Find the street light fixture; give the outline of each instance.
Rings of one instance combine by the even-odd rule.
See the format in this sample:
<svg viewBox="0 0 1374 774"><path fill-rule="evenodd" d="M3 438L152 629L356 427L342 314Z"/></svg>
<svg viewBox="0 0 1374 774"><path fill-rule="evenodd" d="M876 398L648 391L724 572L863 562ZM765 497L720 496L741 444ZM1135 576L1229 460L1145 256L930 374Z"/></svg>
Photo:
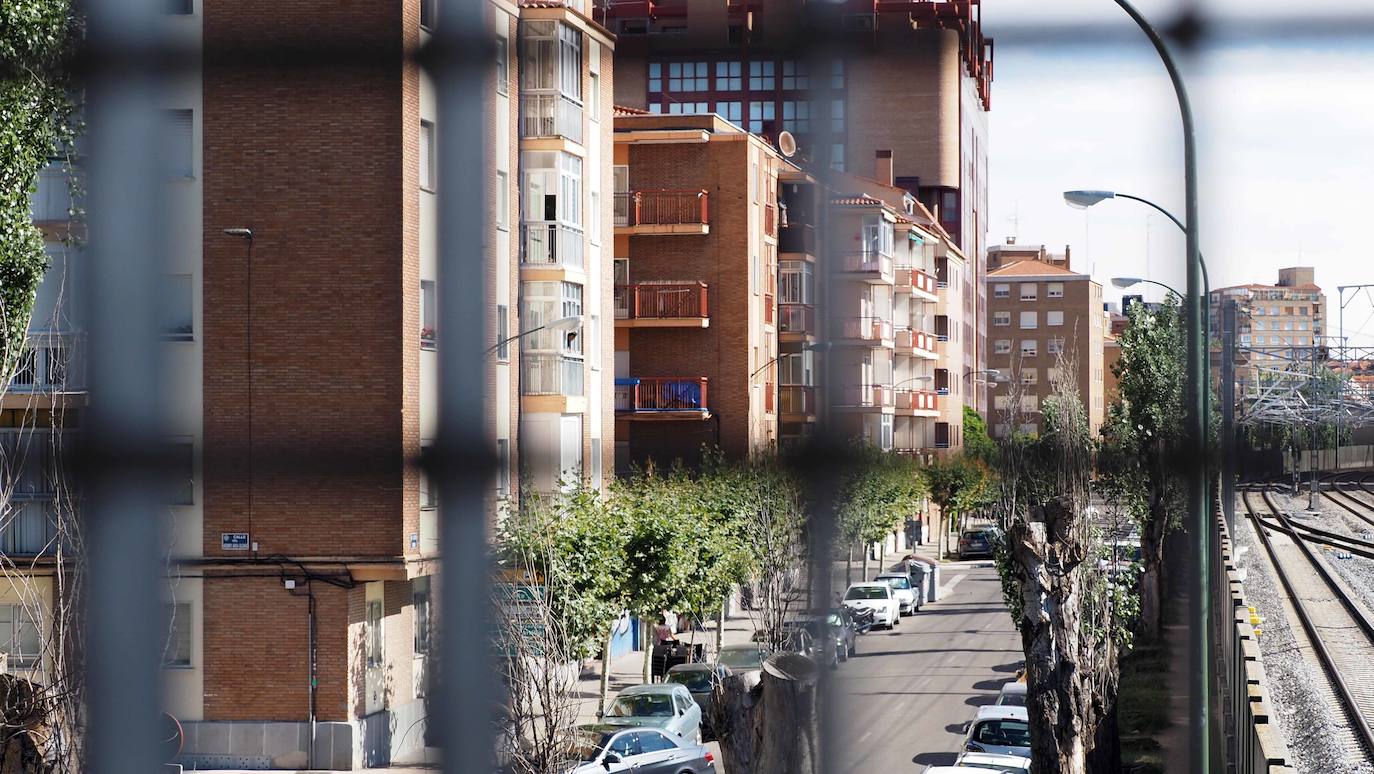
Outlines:
<svg viewBox="0 0 1374 774"><path fill-rule="evenodd" d="M557 319L545 324L523 331L499 341L487 349L483 356L489 356L503 346L515 340L523 338L540 331L563 332L570 332L579 327L582 322L581 316L570 316ZM569 333L568 344L578 334Z"/></svg>

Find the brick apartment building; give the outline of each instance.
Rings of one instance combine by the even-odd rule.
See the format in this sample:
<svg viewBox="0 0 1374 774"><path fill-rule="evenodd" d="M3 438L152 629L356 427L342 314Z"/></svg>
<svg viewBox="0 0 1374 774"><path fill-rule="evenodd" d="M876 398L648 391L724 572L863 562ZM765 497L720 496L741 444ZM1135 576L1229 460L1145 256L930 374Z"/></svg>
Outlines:
<svg viewBox="0 0 1374 774"><path fill-rule="evenodd" d="M994 436L1001 437L1012 431L1034 433L1044 429L1040 406L1044 398L1053 394L1054 385L1059 378L1073 378L1093 433L1101 426L1105 411L1103 345L1105 322L1101 286L1088 275L1071 271L1066 255L1063 261L1031 258L999 262L999 268L989 272L989 328L993 346L987 363L1021 385L1020 426L1011 428L1004 413L1010 409L1008 394L994 394L994 412L990 421ZM1060 373L1060 355L1068 358L1074 374Z"/></svg>
<svg viewBox="0 0 1374 774"><path fill-rule="evenodd" d="M187 764L341 769L427 759L424 698L428 681L430 579L437 562L438 489L414 463L437 433L438 353L450 332L438 330L436 311L448 295L437 274L439 194L447 186L485 185L490 229L479 238L486 249L487 330L493 346L484 368L492 407L486 429L497 465L489 506L515 492L518 468L535 487L549 491L572 477L602 485L614 450L611 165L613 38L577 4L519 6L499 0L484 4L495 52L485 83L490 168L465 181L437 179L449 132L439 119L435 81L413 55L429 37L436 5L420 0L353 5L192 0L168 16L168 34L203 54L203 66L179 75L166 92L164 153L172 209L164 217L172 256L166 282L167 437L185 453L187 485L170 504L172 630L164 661L165 707L185 724ZM242 54L280 47L288 52L322 39L351 62L262 67ZM252 228L252 241L224 234L228 228Z"/></svg>
<svg viewBox="0 0 1374 774"><path fill-rule="evenodd" d="M713 113L771 140L784 130L798 138L800 161L866 172L877 150L893 151L895 182L926 205L968 261L968 270L959 274L960 313L947 316L966 328L957 336L967 361L983 369L986 345L984 284L987 222L987 118L993 69L993 43L983 37L978 3L917 0L878 3L872 0L801 4L772 0L748 5L715 0L615 0L598 9L608 28L617 34L616 103L657 113ZM982 384L963 395L968 404L986 410ZM827 55L815 59L813 41L824 40ZM892 120L895 105L899 105L903 120Z"/></svg>
<svg viewBox="0 0 1374 774"><path fill-rule="evenodd" d="M1209 299L1210 325L1216 339L1222 330L1222 305L1233 300L1237 304L1235 376L1238 385L1253 384L1259 368L1285 369L1293 356L1293 349L1334 343L1323 339L1327 332L1327 307L1325 295L1315 281L1314 267L1280 268L1276 285L1250 284L1212 289ZM1219 380L1220 350L1214 347L1212 354L1213 378Z"/></svg>

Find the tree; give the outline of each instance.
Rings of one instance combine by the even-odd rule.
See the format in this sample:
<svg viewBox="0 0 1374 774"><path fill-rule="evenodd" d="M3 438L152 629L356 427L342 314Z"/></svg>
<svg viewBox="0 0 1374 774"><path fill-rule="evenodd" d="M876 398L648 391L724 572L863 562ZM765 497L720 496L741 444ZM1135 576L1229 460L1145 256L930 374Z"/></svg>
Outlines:
<svg viewBox="0 0 1374 774"><path fill-rule="evenodd" d="M849 474L841 484L837 524L837 535L851 547L846 567L846 583L851 582L852 547L857 543L863 548L863 578L868 578L868 546L877 543L885 544L886 537L901 526L904 521L919 510L927 493L926 482L914 460L892 452L884 452L869 444L856 444L851 454L853 461ZM883 559L880 551L880 570Z"/></svg>
<svg viewBox="0 0 1374 774"><path fill-rule="evenodd" d="M989 471L982 464L963 455L944 458L937 458L923 470L931 498L940 508L937 553L943 558L948 552L949 519L957 525L957 515L986 505L991 495Z"/></svg>
<svg viewBox="0 0 1374 774"><path fill-rule="evenodd" d="M998 447L988 434L987 421L974 409L966 405L963 408L963 431L964 453L971 458L979 461L988 466L994 465L997 459Z"/></svg>

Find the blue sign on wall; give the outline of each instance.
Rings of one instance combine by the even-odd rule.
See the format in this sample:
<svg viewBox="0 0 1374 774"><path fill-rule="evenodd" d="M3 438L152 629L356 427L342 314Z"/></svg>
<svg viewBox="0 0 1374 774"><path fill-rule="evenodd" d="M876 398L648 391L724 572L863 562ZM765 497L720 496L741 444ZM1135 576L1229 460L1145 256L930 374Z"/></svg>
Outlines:
<svg viewBox="0 0 1374 774"><path fill-rule="evenodd" d="M234 532L232 533L221 533L221 549L227 551L246 551L250 549L250 537L248 532Z"/></svg>

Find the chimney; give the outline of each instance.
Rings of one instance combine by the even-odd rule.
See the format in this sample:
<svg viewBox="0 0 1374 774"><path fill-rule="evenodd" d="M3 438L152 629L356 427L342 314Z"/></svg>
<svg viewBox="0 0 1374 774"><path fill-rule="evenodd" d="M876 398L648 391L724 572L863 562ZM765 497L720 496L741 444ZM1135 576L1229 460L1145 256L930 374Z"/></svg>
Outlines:
<svg viewBox="0 0 1374 774"><path fill-rule="evenodd" d="M1064 254L1064 268L1070 270L1072 269L1071 262L1071 245L1066 244Z"/></svg>
<svg viewBox="0 0 1374 774"><path fill-rule="evenodd" d="M875 168L874 178L884 184L890 186L894 185L894 173L893 154L890 149L881 149L876 151Z"/></svg>

